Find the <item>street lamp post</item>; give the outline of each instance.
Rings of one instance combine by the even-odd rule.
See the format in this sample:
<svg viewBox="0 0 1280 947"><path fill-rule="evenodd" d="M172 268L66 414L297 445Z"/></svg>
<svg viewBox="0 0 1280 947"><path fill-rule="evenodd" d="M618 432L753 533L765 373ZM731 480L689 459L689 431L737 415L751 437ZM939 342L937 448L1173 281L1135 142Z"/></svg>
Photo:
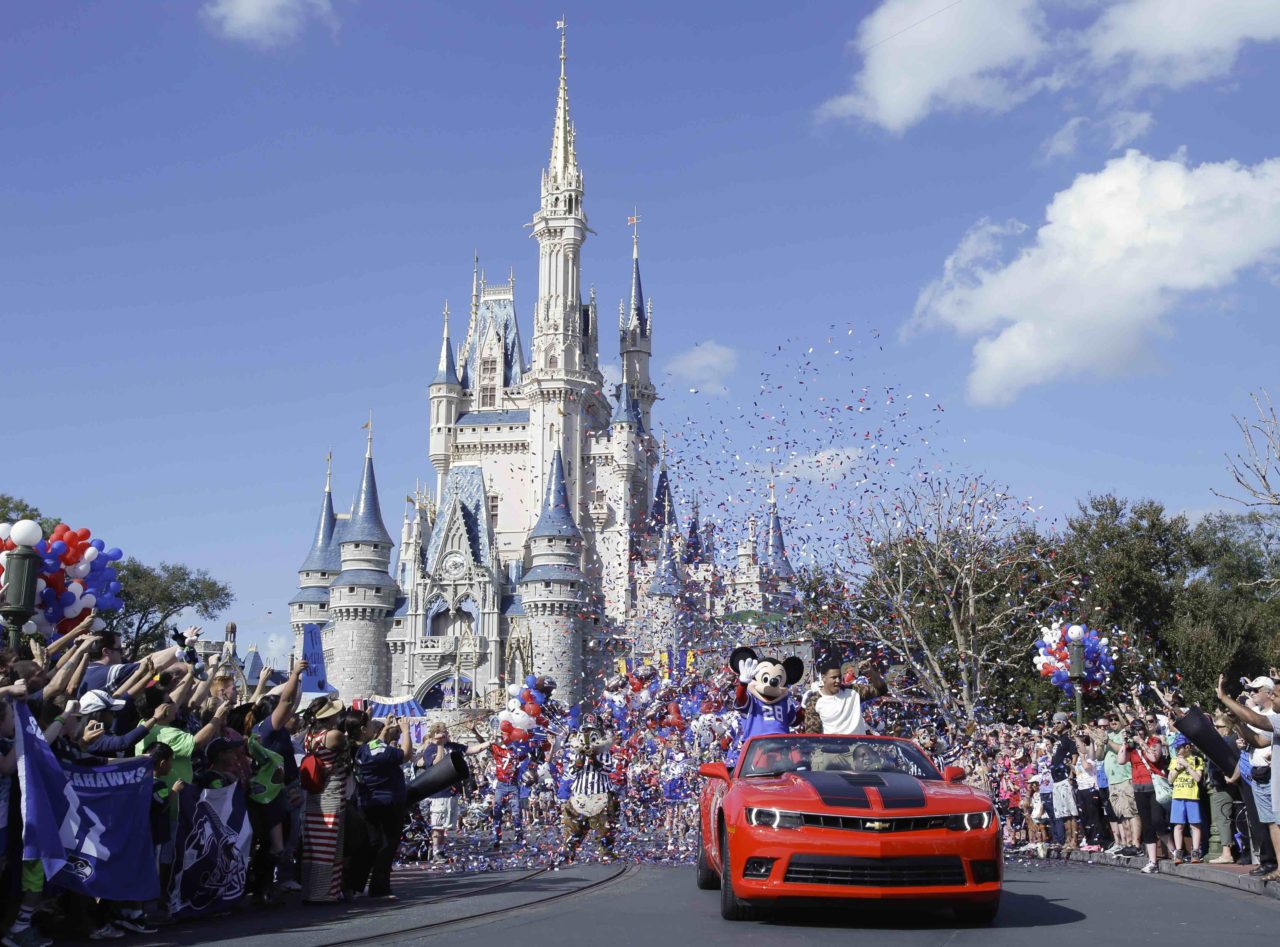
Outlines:
<svg viewBox="0 0 1280 947"><path fill-rule="evenodd" d="M1082 725L1083 713L1082 683L1084 676L1084 648L1083 641L1085 633L1083 627L1077 624L1073 624L1068 628L1066 633L1070 658L1070 666L1069 677L1072 682L1075 699L1076 719L1076 726Z"/></svg>
<svg viewBox="0 0 1280 947"><path fill-rule="evenodd" d="M9 645L15 652L19 650L23 625L35 614L38 575L42 557L33 548L43 537L40 526L32 520L20 520L12 526L9 536L17 547L5 555L4 583L6 587L4 601L0 606L0 614L8 634Z"/></svg>

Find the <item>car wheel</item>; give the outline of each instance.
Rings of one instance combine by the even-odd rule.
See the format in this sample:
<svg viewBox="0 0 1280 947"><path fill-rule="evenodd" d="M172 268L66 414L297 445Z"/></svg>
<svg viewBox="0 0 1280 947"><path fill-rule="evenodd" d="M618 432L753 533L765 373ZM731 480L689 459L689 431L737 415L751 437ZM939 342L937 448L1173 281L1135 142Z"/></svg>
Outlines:
<svg viewBox="0 0 1280 947"><path fill-rule="evenodd" d="M699 890L714 890L720 887L720 875L711 869L707 856L701 825L701 820L699 821L697 840L696 884Z"/></svg>
<svg viewBox="0 0 1280 947"><path fill-rule="evenodd" d="M754 920L755 912L750 905L737 897L733 889L731 870L731 860L729 850L727 833L722 830L720 837L720 851L721 867L720 878L721 900L720 908L722 918L733 921Z"/></svg>
<svg viewBox="0 0 1280 947"><path fill-rule="evenodd" d="M962 903L956 904L954 908L957 918L964 923L976 925L988 925L994 922L999 910L1000 904L999 898L988 902Z"/></svg>

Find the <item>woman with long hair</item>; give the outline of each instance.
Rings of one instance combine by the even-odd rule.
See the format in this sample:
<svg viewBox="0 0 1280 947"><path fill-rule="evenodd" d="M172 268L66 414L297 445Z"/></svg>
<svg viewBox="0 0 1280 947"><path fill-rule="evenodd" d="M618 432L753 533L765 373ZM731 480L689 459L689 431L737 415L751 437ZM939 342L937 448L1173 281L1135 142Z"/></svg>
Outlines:
<svg viewBox="0 0 1280 947"><path fill-rule="evenodd" d="M325 697L313 701L302 717L309 727L303 741L304 752L315 757L324 775L319 790L306 792L302 857L302 880L304 900L308 903L336 902L343 899L342 876L346 786L351 767L346 733L338 724L345 706L342 701Z"/></svg>

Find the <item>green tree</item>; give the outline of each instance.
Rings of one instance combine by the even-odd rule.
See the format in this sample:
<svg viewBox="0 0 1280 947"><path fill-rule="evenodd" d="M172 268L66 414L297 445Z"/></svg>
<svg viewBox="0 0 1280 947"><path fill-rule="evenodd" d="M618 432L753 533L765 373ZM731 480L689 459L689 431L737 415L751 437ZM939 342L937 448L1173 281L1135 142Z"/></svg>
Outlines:
<svg viewBox="0 0 1280 947"><path fill-rule="evenodd" d="M50 534L61 520L43 515L39 509L20 498L7 494L0 493L0 522L12 523L22 519L32 519L39 523L46 537Z"/></svg>
<svg viewBox="0 0 1280 947"><path fill-rule="evenodd" d="M215 579L207 572L182 564L162 563L155 568L129 557L117 565L123 607L116 612L104 615L109 630L121 634L126 654L140 654L163 647L176 627L174 619L188 609L201 619L212 620L232 603L234 596L229 586Z"/></svg>

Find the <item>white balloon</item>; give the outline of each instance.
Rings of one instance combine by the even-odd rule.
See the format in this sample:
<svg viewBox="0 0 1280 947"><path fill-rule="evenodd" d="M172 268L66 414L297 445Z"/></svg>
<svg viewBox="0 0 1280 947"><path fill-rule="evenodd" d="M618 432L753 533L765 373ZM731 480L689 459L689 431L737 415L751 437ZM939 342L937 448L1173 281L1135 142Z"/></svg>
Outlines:
<svg viewBox="0 0 1280 947"><path fill-rule="evenodd" d="M68 583L67 590L73 592L78 600L84 593L84 588L82 583L77 581Z"/></svg>
<svg viewBox="0 0 1280 947"><path fill-rule="evenodd" d="M85 608L92 609L96 604L96 596L91 593L87 593L81 598L80 602Z"/></svg>
<svg viewBox="0 0 1280 947"><path fill-rule="evenodd" d="M1105 637L1099 639L1099 645L1105 646L1109 644L1109 639Z"/></svg>
<svg viewBox="0 0 1280 947"><path fill-rule="evenodd" d="M8 540L10 537L10 533L13 525L6 522L0 524L0 541Z"/></svg>
<svg viewBox="0 0 1280 947"><path fill-rule="evenodd" d="M99 555L99 550L95 547L89 545L82 554L82 562L92 563Z"/></svg>
<svg viewBox="0 0 1280 947"><path fill-rule="evenodd" d="M36 623L32 620L28 620L22 627L22 632L27 635L32 635L37 633L38 629Z"/></svg>
<svg viewBox="0 0 1280 947"><path fill-rule="evenodd" d="M9 551L0 551L0 569L7 568L7 562L9 555Z"/></svg>
<svg viewBox="0 0 1280 947"><path fill-rule="evenodd" d="M76 618L83 610L83 605L78 602L64 610L64 618Z"/></svg>
<svg viewBox="0 0 1280 947"><path fill-rule="evenodd" d="M42 593L47 586L47 582L42 578L37 578L37 594Z"/></svg>
<svg viewBox="0 0 1280 947"><path fill-rule="evenodd" d="M32 520L25 519L13 524L9 537L18 545L34 546L44 537L39 524Z"/></svg>
<svg viewBox="0 0 1280 947"><path fill-rule="evenodd" d="M106 628L106 623L104 619L100 618L95 618L90 629L94 632L100 632Z"/></svg>

